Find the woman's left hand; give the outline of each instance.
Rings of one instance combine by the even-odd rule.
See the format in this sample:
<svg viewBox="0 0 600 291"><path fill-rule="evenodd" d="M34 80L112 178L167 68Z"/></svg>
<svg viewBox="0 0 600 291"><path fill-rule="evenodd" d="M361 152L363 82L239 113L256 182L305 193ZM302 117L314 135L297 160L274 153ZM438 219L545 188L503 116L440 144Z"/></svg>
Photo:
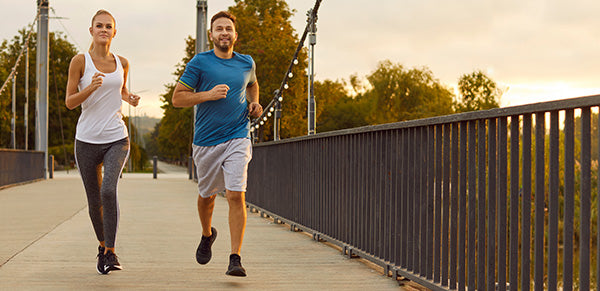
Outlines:
<svg viewBox="0 0 600 291"><path fill-rule="evenodd" d="M127 102L131 105L135 107L136 106L139 104L139 99L140 101L141 97L135 94L130 94L128 99Z"/></svg>

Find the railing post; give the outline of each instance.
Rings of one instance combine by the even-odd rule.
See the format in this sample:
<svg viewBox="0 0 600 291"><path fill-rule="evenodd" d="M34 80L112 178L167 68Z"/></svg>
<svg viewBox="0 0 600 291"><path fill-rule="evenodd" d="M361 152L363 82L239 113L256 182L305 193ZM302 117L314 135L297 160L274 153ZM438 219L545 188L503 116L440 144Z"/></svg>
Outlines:
<svg viewBox="0 0 600 291"><path fill-rule="evenodd" d="M49 155L48 158L48 168L49 178L52 179L53 179L54 167L54 157L53 155Z"/></svg>
<svg viewBox="0 0 600 291"><path fill-rule="evenodd" d="M188 168L189 180L192 180L193 178L193 168L194 170L193 158L190 156L188 159Z"/></svg>
<svg viewBox="0 0 600 291"><path fill-rule="evenodd" d="M157 179L157 156L153 156L153 179Z"/></svg>
<svg viewBox="0 0 600 291"><path fill-rule="evenodd" d="M194 181L198 181L198 177L196 169L195 164L191 164L193 165L193 179Z"/></svg>
<svg viewBox="0 0 600 291"><path fill-rule="evenodd" d="M274 115L274 120L273 124L274 128L273 133L274 131L274 141L279 141L280 139L280 124L282 115L281 111L281 103L276 101Z"/></svg>
<svg viewBox="0 0 600 291"><path fill-rule="evenodd" d="M17 83L16 77L16 73L14 76L13 74L12 95L12 104L11 125L11 145L12 149L16 149L16 132L15 128L16 112L16 81Z"/></svg>

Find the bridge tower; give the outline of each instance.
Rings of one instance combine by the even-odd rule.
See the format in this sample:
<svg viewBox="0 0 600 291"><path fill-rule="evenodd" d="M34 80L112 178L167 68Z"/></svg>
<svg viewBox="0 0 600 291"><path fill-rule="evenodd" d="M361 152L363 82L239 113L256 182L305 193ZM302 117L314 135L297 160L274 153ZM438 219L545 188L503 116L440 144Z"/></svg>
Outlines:
<svg viewBox="0 0 600 291"><path fill-rule="evenodd" d="M47 178L48 144L48 70L49 42L48 19L49 0L37 0L39 12L37 36L36 75L37 82L36 91L36 125L35 150L45 152L44 165L44 178Z"/></svg>

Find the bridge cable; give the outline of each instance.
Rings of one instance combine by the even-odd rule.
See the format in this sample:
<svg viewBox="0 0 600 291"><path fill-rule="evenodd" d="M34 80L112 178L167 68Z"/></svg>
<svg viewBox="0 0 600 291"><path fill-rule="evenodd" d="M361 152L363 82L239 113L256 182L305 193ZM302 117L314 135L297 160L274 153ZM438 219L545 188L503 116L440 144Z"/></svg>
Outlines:
<svg viewBox="0 0 600 291"><path fill-rule="evenodd" d="M62 19L66 19L63 17L59 17L53 7L49 7L49 8L52 12L54 16L53 19L54 19L58 20L59 24L63 27L64 31L73 41L81 53L82 52L83 52L82 46L78 43L76 39L72 36L70 32L67 28L62 21Z"/></svg>
<svg viewBox="0 0 600 291"><path fill-rule="evenodd" d="M257 118L252 121L250 131L254 133L254 130L260 128L267 120L269 116L270 118L275 110L275 106L279 104L283 101L282 93L284 89L288 89L289 87L287 83L289 78L293 78L292 70L294 66L298 64L298 57L299 53L303 46L311 25L311 19L316 19L317 15L318 9L322 0L317 0L313 9L309 10L309 15L305 29L294 54L292 60L284 77L281 83L279 89L274 90L274 97L268 105L264 109L262 114Z"/></svg>
<svg viewBox="0 0 600 291"><path fill-rule="evenodd" d="M22 47L20 52L10 73L0 89L0 96L4 90L7 86L10 81L13 77L13 76L17 74L16 70L19 64L25 50L27 48L29 44L30 38L33 32L33 27L38 19L40 14L40 8L43 2L44 1L40 1L40 3L38 6L37 13L35 17L33 22L30 24L29 31L24 44Z"/></svg>

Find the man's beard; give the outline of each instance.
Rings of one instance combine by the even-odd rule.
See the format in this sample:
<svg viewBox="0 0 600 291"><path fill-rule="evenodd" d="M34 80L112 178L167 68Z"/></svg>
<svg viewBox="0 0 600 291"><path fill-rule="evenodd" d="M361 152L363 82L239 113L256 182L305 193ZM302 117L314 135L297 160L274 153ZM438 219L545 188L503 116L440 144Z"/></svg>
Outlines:
<svg viewBox="0 0 600 291"><path fill-rule="evenodd" d="M220 45L216 43L215 42L215 47L222 51L228 51L230 47L230 45L228 44L224 45Z"/></svg>
<svg viewBox="0 0 600 291"><path fill-rule="evenodd" d="M215 48L217 48L222 51L228 51L233 45L233 43L231 39L230 39L228 44L221 44L221 42L217 39L213 39L213 41Z"/></svg>

